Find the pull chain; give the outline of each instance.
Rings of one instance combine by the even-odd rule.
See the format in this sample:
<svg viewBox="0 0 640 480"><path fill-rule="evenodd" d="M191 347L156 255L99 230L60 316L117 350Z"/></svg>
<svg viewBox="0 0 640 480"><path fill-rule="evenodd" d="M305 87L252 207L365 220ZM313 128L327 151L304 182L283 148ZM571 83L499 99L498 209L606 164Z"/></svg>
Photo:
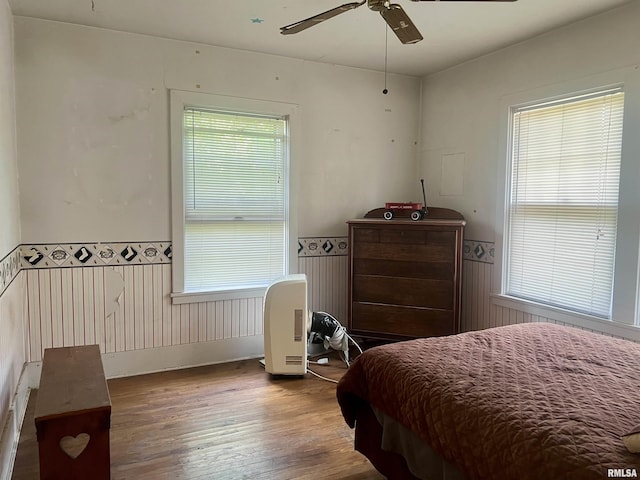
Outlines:
<svg viewBox="0 0 640 480"><path fill-rule="evenodd" d="M387 70L388 48L388 30L389 26L385 25L385 51L384 72L384 88L382 92L385 96L388 92L387 85Z"/></svg>

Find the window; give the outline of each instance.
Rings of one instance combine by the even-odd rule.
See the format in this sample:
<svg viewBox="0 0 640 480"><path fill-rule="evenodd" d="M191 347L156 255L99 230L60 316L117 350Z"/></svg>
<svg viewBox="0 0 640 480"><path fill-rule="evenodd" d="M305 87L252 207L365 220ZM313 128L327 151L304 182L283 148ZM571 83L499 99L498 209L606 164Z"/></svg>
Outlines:
<svg viewBox="0 0 640 480"><path fill-rule="evenodd" d="M172 92L172 187L174 247L174 302L227 298L259 295L272 280L289 272L292 227L290 203L290 130L292 107L250 100L182 92ZM219 292L212 298L201 298L211 292Z"/></svg>
<svg viewBox="0 0 640 480"><path fill-rule="evenodd" d="M558 100L511 108L510 185L507 204L505 238L505 273L504 292L508 295L606 319L612 319L616 245L618 226L618 204L621 167L624 94L621 89L615 88Z"/></svg>

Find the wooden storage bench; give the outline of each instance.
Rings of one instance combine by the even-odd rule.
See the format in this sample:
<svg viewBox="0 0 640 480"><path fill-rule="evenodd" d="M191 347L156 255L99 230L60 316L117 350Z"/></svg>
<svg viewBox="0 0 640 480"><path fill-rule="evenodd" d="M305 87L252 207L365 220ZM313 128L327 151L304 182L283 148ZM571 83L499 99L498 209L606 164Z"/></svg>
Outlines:
<svg viewBox="0 0 640 480"><path fill-rule="evenodd" d="M35 412L35 421L39 450L40 478L49 480L58 479L79 479L106 480L110 479L110 451L109 436L111 404L98 344L87 346L45 349L42 371Z"/></svg>

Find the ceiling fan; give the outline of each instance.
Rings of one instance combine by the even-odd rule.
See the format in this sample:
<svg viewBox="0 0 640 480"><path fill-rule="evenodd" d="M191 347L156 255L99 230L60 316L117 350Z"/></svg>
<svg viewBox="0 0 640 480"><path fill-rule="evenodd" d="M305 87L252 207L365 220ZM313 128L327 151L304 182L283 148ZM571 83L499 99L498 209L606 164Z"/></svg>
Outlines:
<svg viewBox="0 0 640 480"><path fill-rule="evenodd" d="M422 35L402 7L398 4L393 4L388 0L364 0L357 2L347 3L316 15L280 28L281 34L285 35L294 34L304 30L347 11L357 8L367 3L368 8L374 11L378 11L392 30L403 44L409 44L416 43L423 39ZM411 0L415 2L424 1L461 1L459 0ZM469 1L517 1L515 0L466 0Z"/></svg>

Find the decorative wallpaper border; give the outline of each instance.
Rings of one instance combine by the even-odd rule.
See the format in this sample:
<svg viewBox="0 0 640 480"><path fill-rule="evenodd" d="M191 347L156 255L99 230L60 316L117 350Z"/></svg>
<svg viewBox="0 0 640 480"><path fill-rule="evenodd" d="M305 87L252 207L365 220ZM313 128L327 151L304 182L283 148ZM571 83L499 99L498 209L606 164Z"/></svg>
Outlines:
<svg viewBox="0 0 640 480"><path fill-rule="evenodd" d="M298 257L313 257L341 255L345 256L349 253L348 237L300 237L298 243ZM463 243L463 259L467 260L493 264L495 260L495 246L494 242L481 241L465 239Z"/></svg>
<svg viewBox="0 0 640 480"><path fill-rule="evenodd" d="M5 256L0 262L0 295L2 295L6 289L18 274L21 268L20 265L20 246L17 246L14 250Z"/></svg>
<svg viewBox="0 0 640 480"><path fill-rule="evenodd" d="M56 268L94 266L164 264L172 262L172 244L168 240L158 242L128 242L37 244L20 245L6 259L13 255L13 270L40 268ZM348 254L348 246L347 237L306 237L298 239L298 257L332 256Z"/></svg>
<svg viewBox="0 0 640 480"><path fill-rule="evenodd" d="M1 295L21 269L119 265L167 264L172 262L172 244L166 240L158 242L118 242L96 243L40 244L20 245L0 261L0 293ZM300 237L298 241L298 257L347 256L349 251L348 237ZM493 264L495 260L494 242L488 242L464 239L463 260Z"/></svg>
<svg viewBox="0 0 640 480"><path fill-rule="evenodd" d="M164 264L171 263L172 255L172 246L170 242L111 242L107 243L85 243L21 245L20 249L20 261L21 267L26 269L39 268L55 268L91 266Z"/></svg>
<svg viewBox="0 0 640 480"><path fill-rule="evenodd" d="M348 245L348 237L303 237L298 239L298 257L313 257L336 256L346 256L349 250Z"/></svg>
<svg viewBox="0 0 640 480"><path fill-rule="evenodd" d="M464 260L467 260L485 263L493 264L495 260L495 246L494 242L488 242L472 240L468 240L464 239L463 256Z"/></svg>

